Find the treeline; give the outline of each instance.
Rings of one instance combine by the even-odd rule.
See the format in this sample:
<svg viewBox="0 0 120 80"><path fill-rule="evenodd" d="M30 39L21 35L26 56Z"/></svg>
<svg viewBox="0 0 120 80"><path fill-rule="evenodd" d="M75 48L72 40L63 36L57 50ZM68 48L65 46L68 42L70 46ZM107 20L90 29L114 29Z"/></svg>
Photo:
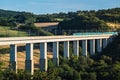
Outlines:
<svg viewBox="0 0 120 80"><path fill-rule="evenodd" d="M84 11L80 11L72 12L64 13L64 12L49 14L44 14L38 15L28 12L20 12L16 11L4 10L0 9L0 20L2 20L2 19L7 21L10 22L16 22L20 23L31 22L49 22L56 21L60 21L68 19L71 19L79 15L89 16L93 16L105 21L110 22L120 22L120 14L119 16L120 12L120 8L115 8L111 9L101 10L96 11L94 10L86 11L88 10Z"/></svg>
<svg viewBox="0 0 120 80"><path fill-rule="evenodd" d="M65 20L59 23L58 28L59 29L70 30L68 29L75 30L102 30L103 31L104 30L105 31L110 29L104 21L99 19L100 18L98 18L94 16L89 16L85 15L87 16L83 15L79 15L74 18L70 20Z"/></svg>
<svg viewBox="0 0 120 80"><path fill-rule="evenodd" d="M83 11L78 11L74 12L62 13L64 12L50 14L38 15L37 20L36 18L36 22L41 22L52 21L67 20L71 19L78 16L78 15L89 16L93 16L99 18L99 19L104 21L107 22L116 22L114 23L120 22L120 14L119 16L120 12L120 8L113 8L111 9L99 10L97 11L93 10L87 11L89 10Z"/></svg>
<svg viewBox="0 0 120 80"><path fill-rule="evenodd" d="M120 23L120 8L113 8L115 9L102 10L100 10L96 12L96 16L105 21L108 22Z"/></svg>
<svg viewBox="0 0 120 80"><path fill-rule="evenodd" d="M110 27L105 23L109 22L116 23L120 23L120 14L119 16L120 12L120 8L114 8L112 9L102 10L94 11L96 10L86 11L78 11L74 13L70 12L72 13L70 14L74 16L69 17L66 19L64 19L64 21L60 22L59 26L58 24L58 29L69 30L69 29L74 30L100 30L105 31L112 30L114 29Z"/></svg>
<svg viewBox="0 0 120 80"><path fill-rule="evenodd" d="M35 21L35 15L33 13L23 12L12 11L6 10L0 10L0 25L2 26L6 26L15 27L19 24L32 23Z"/></svg>

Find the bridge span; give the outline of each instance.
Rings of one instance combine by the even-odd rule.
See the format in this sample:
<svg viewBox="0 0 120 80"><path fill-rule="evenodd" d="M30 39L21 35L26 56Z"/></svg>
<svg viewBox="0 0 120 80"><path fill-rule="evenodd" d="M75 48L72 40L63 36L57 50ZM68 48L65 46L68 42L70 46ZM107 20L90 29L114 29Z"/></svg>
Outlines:
<svg viewBox="0 0 120 80"><path fill-rule="evenodd" d="M82 55L87 56L88 49L87 48L87 42L90 41L90 55L94 55L96 51L97 52L101 52L103 48L105 48L108 43L112 41L112 34L105 34L103 35L96 35L80 36L63 36L65 35L61 36L45 36L29 37L12 37L0 38L0 45L10 45L10 68L16 72L17 73L17 44L24 44L22 43L26 44L26 55L25 66L25 70L30 72L32 75L34 72L34 68L33 51L33 47L34 43L40 43L40 70L43 71L47 71L47 66L48 68L47 61L47 44L48 42L52 42L53 44L53 61L58 67L59 65L59 42L63 42L64 48L64 52L63 50L64 54L63 55L64 57L69 59L69 42L72 41L73 43L73 47L74 55L79 56L79 45L80 47L79 43L81 40L82 48ZM96 48L95 46L95 42L97 46Z"/></svg>

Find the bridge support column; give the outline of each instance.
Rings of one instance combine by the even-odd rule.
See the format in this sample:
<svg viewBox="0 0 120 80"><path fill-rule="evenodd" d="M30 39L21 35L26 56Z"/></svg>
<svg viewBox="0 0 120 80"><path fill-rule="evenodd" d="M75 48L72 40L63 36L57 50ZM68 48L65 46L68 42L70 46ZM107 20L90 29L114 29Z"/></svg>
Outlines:
<svg viewBox="0 0 120 80"><path fill-rule="evenodd" d="M47 71L47 65L48 67L47 62L47 43L46 42L44 43L40 43L40 71Z"/></svg>
<svg viewBox="0 0 120 80"><path fill-rule="evenodd" d="M79 57L79 41L73 41L73 49L75 56Z"/></svg>
<svg viewBox="0 0 120 80"><path fill-rule="evenodd" d="M58 67L59 65L59 42L53 42L53 61Z"/></svg>
<svg viewBox="0 0 120 80"><path fill-rule="evenodd" d="M64 57L68 59L69 59L69 41L65 41L64 44Z"/></svg>
<svg viewBox="0 0 120 80"><path fill-rule="evenodd" d="M106 48L107 44L107 40L109 39L103 39L103 49Z"/></svg>
<svg viewBox="0 0 120 80"><path fill-rule="evenodd" d="M10 44L10 69L16 72L17 74L17 45L16 44L12 44L11 46Z"/></svg>
<svg viewBox="0 0 120 80"><path fill-rule="evenodd" d="M31 43L27 43L26 46L26 56L25 67L26 71L30 72L31 74L32 76L34 72L34 67L33 54L33 44Z"/></svg>
<svg viewBox="0 0 120 80"><path fill-rule="evenodd" d="M97 52L101 52L102 50L102 39L97 39Z"/></svg>
<svg viewBox="0 0 120 80"><path fill-rule="evenodd" d="M94 40L90 40L90 54L93 55L95 54L95 40L93 39Z"/></svg>
<svg viewBox="0 0 120 80"><path fill-rule="evenodd" d="M111 43L113 40L114 39L110 37L108 40L108 43Z"/></svg>
<svg viewBox="0 0 120 80"><path fill-rule="evenodd" d="M82 40L82 55L87 56L87 40Z"/></svg>

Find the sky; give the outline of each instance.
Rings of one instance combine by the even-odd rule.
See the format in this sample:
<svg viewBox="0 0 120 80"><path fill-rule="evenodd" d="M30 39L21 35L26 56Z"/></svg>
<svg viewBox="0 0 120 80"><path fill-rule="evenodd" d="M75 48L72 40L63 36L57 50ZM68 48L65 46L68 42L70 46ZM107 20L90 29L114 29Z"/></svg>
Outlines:
<svg viewBox="0 0 120 80"><path fill-rule="evenodd" d="M9 10L18 11L22 11L31 12L35 14L48 14L55 13L64 12L68 12L75 11L73 12L80 10L93 10L106 9L119 7L120 9L120 0L1 0L0 3L0 9Z"/></svg>

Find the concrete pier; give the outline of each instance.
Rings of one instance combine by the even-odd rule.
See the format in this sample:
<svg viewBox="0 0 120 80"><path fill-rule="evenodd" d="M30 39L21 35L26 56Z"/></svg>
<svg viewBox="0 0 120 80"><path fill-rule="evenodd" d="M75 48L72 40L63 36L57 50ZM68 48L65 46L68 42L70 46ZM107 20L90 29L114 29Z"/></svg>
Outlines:
<svg viewBox="0 0 120 80"><path fill-rule="evenodd" d="M107 45L107 40L109 39L103 39L103 50Z"/></svg>
<svg viewBox="0 0 120 80"><path fill-rule="evenodd" d="M31 74L32 76L34 72L34 67L33 54L33 44L31 43L27 43L26 46L26 56L25 67L26 71L30 72Z"/></svg>
<svg viewBox="0 0 120 80"><path fill-rule="evenodd" d="M59 42L53 42L53 61L58 67L59 65Z"/></svg>
<svg viewBox="0 0 120 80"><path fill-rule="evenodd" d="M17 74L17 45L15 44L11 44L10 47L10 69L16 72Z"/></svg>
<svg viewBox="0 0 120 80"><path fill-rule="evenodd" d="M74 55L78 57L79 57L79 41L77 40L78 41L73 41L73 47Z"/></svg>
<svg viewBox="0 0 120 80"><path fill-rule="evenodd" d="M82 40L82 55L87 56L87 40Z"/></svg>
<svg viewBox="0 0 120 80"><path fill-rule="evenodd" d="M40 71L47 71L47 66L48 68L47 61L47 43L45 41L44 43L40 43Z"/></svg>
<svg viewBox="0 0 120 80"><path fill-rule="evenodd" d="M95 53L95 39L91 40L90 41L90 55L94 55Z"/></svg>
<svg viewBox="0 0 120 80"><path fill-rule="evenodd" d="M64 44L64 57L68 59L69 59L70 55L69 57L69 41L65 41Z"/></svg>
<svg viewBox="0 0 120 80"><path fill-rule="evenodd" d="M108 39L108 43L110 43L114 40L113 39L112 37Z"/></svg>
<svg viewBox="0 0 120 80"><path fill-rule="evenodd" d="M101 52L102 50L102 39L97 39L97 52Z"/></svg>

